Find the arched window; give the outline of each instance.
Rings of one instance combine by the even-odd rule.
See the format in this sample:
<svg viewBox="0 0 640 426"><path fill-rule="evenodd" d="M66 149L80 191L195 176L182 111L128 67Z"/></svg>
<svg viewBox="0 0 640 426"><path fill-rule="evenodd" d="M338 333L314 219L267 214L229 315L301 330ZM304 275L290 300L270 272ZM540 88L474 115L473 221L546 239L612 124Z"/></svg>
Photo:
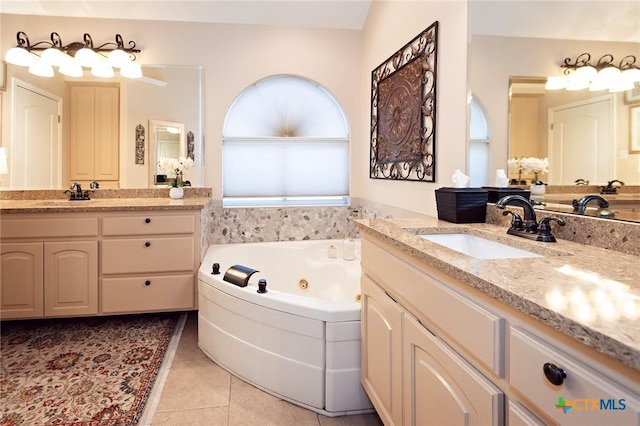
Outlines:
<svg viewBox="0 0 640 426"><path fill-rule="evenodd" d="M470 121L469 136L470 140L469 149L469 173L471 185L475 187L487 186L489 173L489 136L488 125L484 111L481 105L477 102L475 98L472 98L470 104Z"/></svg>
<svg viewBox="0 0 640 426"><path fill-rule="evenodd" d="M347 121L342 110L336 101L323 87L308 79L290 75L275 75L258 81L245 89L234 101L227 114L223 129L223 205L228 206L301 205L348 205L349 169L349 137Z"/></svg>

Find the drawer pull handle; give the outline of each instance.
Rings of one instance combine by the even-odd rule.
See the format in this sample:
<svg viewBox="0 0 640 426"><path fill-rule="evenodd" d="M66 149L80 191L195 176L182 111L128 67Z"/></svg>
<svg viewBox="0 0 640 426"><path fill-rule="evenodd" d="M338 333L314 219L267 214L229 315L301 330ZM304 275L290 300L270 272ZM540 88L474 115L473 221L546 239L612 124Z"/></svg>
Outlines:
<svg viewBox="0 0 640 426"><path fill-rule="evenodd" d="M545 376L549 382L556 386L562 385L564 380L566 377L566 372L561 368L551 363L544 363L543 369Z"/></svg>
<svg viewBox="0 0 640 426"><path fill-rule="evenodd" d="M151 219L150 218L146 218L145 220L145 224L146 222L147 224L151 222Z"/></svg>
<svg viewBox="0 0 640 426"><path fill-rule="evenodd" d="M151 281L150 280L146 280L145 282L145 286L147 286L151 285Z"/></svg>
<svg viewBox="0 0 640 426"><path fill-rule="evenodd" d="M144 247L150 247L151 243L147 241L144 245L146 246Z"/></svg>

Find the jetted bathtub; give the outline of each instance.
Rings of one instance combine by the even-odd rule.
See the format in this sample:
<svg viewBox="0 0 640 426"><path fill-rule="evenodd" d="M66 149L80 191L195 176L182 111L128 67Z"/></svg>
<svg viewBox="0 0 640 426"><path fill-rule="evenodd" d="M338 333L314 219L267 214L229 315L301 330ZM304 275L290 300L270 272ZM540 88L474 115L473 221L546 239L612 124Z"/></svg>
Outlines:
<svg viewBox="0 0 640 426"><path fill-rule="evenodd" d="M211 245L208 249L199 272L199 300L198 333L199 347L213 360L227 370L259 388L298 405L328 416L365 413L374 410L360 383L360 277L359 240L355 242L356 259L352 261L343 260L343 242L339 240L313 240L307 241ZM233 265L240 265L260 271L251 275L245 288L223 280L225 274ZM267 279L267 293L257 293L259 279ZM338 257L329 259L330 245L336 249ZM219 264L220 274L212 274L214 262Z"/></svg>

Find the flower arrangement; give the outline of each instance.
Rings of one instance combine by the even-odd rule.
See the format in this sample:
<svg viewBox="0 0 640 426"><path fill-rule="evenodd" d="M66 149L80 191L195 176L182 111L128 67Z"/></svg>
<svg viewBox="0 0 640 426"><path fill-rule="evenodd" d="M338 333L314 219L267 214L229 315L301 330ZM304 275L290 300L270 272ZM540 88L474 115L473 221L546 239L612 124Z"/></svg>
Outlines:
<svg viewBox="0 0 640 426"><path fill-rule="evenodd" d="M508 160L508 167L511 172L518 172L518 179L511 179L511 184L522 185L526 184L526 181L522 179L522 173L532 173L534 176L531 183L535 185L542 185L545 183L539 179L539 174L548 174L548 158L522 157L515 157Z"/></svg>
<svg viewBox="0 0 640 426"><path fill-rule="evenodd" d="M524 165L523 167L522 161L523 157L517 158L519 157L515 157L508 160L508 167L509 171L514 173L518 172L518 179L511 179L510 184L515 185L523 185L527 183L522 180L522 174L525 170Z"/></svg>
<svg viewBox="0 0 640 426"><path fill-rule="evenodd" d="M548 158L525 157L521 161L523 166L528 173L533 173L534 177L531 182L532 184L537 185L542 185L545 183L539 179L539 174L547 174L549 165Z"/></svg>
<svg viewBox="0 0 640 426"><path fill-rule="evenodd" d="M160 157L158 164L158 169L166 174L175 174L175 181L171 185L172 187L185 186L190 186L189 182L184 180L184 173L193 167L194 163L193 159L186 157L172 158Z"/></svg>

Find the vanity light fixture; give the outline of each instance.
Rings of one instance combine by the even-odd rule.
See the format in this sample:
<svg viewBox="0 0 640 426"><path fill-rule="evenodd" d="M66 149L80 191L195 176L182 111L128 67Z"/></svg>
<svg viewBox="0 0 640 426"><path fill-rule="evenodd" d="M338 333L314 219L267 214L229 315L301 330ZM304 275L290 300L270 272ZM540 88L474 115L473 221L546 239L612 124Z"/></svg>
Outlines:
<svg viewBox="0 0 640 426"><path fill-rule="evenodd" d="M603 55L594 66L590 63L591 57L589 53L582 53L573 63L571 58L566 58L561 66L564 76L549 76L545 88L549 90L557 90L561 89L576 90L588 89L592 91L600 91L619 92L633 89L635 83L640 81L640 69L636 64L636 57L632 55L625 56L616 66L614 62L614 57L610 54Z"/></svg>
<svg viewBox="0 0 640 426"><path fill-rule="evenodd" d="M17 35L17 46L10 49L5 56L5 62L29 68L29 72L38 76L49 77L54 76L54 66L62 74L73 77L81 77L85 74L83 68L90 68L92 75L106 78L115 76L113 68L119 68L121 76L129 78L138 78L142 77L140 65L134 62L136 58L135 54L140 52L133 40L128 42L129 47L125 47L121 34L115 34L115 42L107 42L94 48L92 37L86 32L83 37L83 42L74 42L64 45L58 33L52 32L49 41L42 41L31 44L26 33L21 31Z"/></svg>

